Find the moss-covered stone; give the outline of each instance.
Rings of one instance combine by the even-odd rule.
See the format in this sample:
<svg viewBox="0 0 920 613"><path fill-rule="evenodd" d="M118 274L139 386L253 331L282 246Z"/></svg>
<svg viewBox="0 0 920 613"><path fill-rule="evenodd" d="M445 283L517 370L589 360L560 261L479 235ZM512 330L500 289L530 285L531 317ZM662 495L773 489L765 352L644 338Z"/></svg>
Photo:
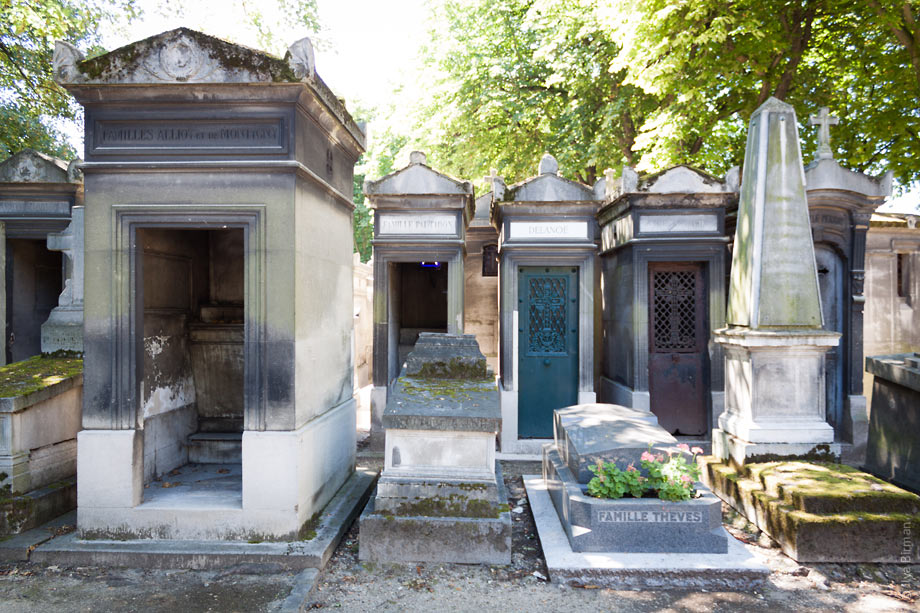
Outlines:
<svg viewBox="0 0 920 613"><path fill-rule="evenodd" d="M83 370L83 360L78 357L36 356L25 360L0 367L0 398L23 396L58 383L70 377L81 374Z"/></svg>
<svg viewBox="0 0 920 613"><path fill-rule="evenodd" d="M395 511L388 511L379 513L387 518L391 518L395 515L401 517L412 517L416 516L429 517L484 518L497 518L504 512L508 512L509 508L507 504L496 504L490 501L454 494L447 496L436 496L407 500L399 504Z"/></svg>

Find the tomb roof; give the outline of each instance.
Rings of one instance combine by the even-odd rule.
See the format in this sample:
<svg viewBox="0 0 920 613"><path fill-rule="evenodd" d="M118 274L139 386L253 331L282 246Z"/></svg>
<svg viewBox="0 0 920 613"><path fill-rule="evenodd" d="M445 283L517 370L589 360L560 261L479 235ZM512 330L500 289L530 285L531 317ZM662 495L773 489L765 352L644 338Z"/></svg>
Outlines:
<svg viewBox="0 0 920 613"><path fill-rule="evenodd" d="M63 160L29 149L23 149L0 163L0 182L9 183L80 183L75 173L69 171L70 164Z"/></svg>
<svg viewBox="0 0 920 613"><path fill-rule="evenodd" d="M238 98L249 96L265 99L267 89L246 91L234 86L257 84L273 86L280 91L296 85L306 86L315 96L346 128L362 151L364 147L364 133L345 108L344 101L336 97L316 72L312 44L308 38L301 39L290 46L284 58L223 40L188 28L182 27L161 33L94 57L86 58L78 48L66 42L56 41L53 62L53 78L81 102L129 99L160 100L175 96L178 92L217 100L227 96ZM144 97L137 96L135 87L144 87ZM156 92L149 86L159 86ZM117 86L120 95L111 86Z"/></svg>
<svg viewBox="0 0 920 613"><path fill-rule="evenodd" d="M404 195L456 195L467 196L471 203L475 194L472 184L468 181L459 180L433 169L427 165L427 158L424 153L416 151L410 154L410 163L406 166L387 175L375 181L366 181L364 187L365 194L369 196Z"/></svg>
<svg viewBox="0 0 920 613"><path fill-rule="evenodd" d="M604 191L604 179L599 180L593 188L587 185L560 176L558 163L552 155L545 154L539 163L537 175L506 187L502 190L494 190L497 200L507 202L578 202L602 200ZM502 181L496 176L493 180Z"/></svg>

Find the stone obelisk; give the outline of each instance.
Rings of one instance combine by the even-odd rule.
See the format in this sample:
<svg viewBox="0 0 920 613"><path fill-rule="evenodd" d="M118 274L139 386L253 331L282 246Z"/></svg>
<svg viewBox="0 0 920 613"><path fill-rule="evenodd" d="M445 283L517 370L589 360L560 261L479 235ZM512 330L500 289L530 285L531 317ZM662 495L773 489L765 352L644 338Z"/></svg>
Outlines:
<svg viewBox="0 0 920 613"><path fill-rule="evenodd" d="M839 455L839 445L834 445L834 433L825 416L825 380L824 353L838 344L840 335L823 329L818 280L805 189L805 180L794 108L772 97L753 113L749 126L733 255L726 328L714 332L714 340L724 348L726 397L724 411L719 418L719 428L713 431L713 454L740 464L755 458L829 453Z"/></svg>

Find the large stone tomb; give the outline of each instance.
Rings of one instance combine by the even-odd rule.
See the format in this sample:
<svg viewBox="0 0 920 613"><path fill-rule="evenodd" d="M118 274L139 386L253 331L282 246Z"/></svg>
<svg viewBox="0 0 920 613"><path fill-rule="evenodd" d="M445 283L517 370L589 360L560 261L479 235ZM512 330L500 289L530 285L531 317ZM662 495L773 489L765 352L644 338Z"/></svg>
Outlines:
<svg viewBox="0 0 920 613"><path fill-rule="evenodd" d="M426 561L502 564L511 562L511 522L501 472L495 457L495 439L500 426L497 385L486 367L486 361L473 336L422 333L391 393L383 418L385 434L385 465L375 496L368 504L360 519L360 559L380 561Z"/></svg>
<svg viewBox="0 0 920 613"><path fill-rule="evenodd" d="M282 59L180 27L88 60L67 43L56 44L54 78L85 107L85 244L84 291L86 379L78 454L78 534L80 538L149 538L183 540L290 540L310 531L310 522L355 475L355 411L352 382L352 270L353 164L364 149L364 136L341 102L316 73L309 39L294 43Z"/></svg>
<svg viewBox="0 0 920 613"><path fill-rule="evenodd" d="M371 398L371 448L383 449L382 417L392 384L400 374L401 367L422 332L464 334L464 264L466 231L474 212L474 191L470 182L457 180L429 167L424 152L411 152L409 165L375 181L366 181L364 188L369 208L374 210L373 260L374 272L373 388Z"/></svg>
<svg viewBox="0 0 920 613"><path fill-rule="evenodd" d="M590 186L561 177L556 159L546 153L540 162L535 176L507 187L501 177L490 176L492 187L491 223L499 235L500 382L502 419L501 450L505 453L539 454L542 445L552 439L553 411L568 406L596 401L595 388L595 301L598 230L595 215L604 198L605 178Z"/></svg>
<svg viewBox="0 0 920 613"><path fill-rule="evenodd" d="M601 499L587 495L587 484L593 475L586 467L599 461L616 463L621 470L632 464L639 467L639 456L651 446L655 451L678 452L676 439L656 423L650 421L646 412L613 405L592 404L567 408L556 412L556 442L543 447L543 474L551 499L574 552L691 553L727 553L727 535L721 524L721 501L701 484L696 485L701 496L685 502L671 502L653 498Z"/></svg>
<svg viewBox="0 0 920 613"><path fill-rule="evenodd" d="M866 361L867 371L874 375L872 399L868 436L866 470L878 476L920 493L920 353L869 357Z"/></svg>

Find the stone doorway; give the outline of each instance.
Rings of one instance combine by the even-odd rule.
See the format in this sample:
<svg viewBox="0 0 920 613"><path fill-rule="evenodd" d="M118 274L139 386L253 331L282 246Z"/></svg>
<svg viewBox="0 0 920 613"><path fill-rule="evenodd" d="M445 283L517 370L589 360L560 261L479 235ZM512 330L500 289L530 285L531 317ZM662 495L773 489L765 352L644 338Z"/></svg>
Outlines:
<svg viewBox="0 0 920 613"><path fill-rule="evenodd" d="M398 376L401 366L414 347L421 332L431 332L446 333L448 329L448 262L405 262L392 264L390 297L392 301L390 312L392 318L390 330L396 342L391 344L391 351L395 351L395 372L391 378Z"/></svg>
<svg viewBox="0 0 920 613"><path fill-rule="evenodd" d="M138 333L143 335L139 417L144 433L144 504L157 503L188 493L188 489L205 490L207 495L241 504L241 454L244 412L244 234L242 229L203 229L139 228L136 242Z"/></svg>
<svg viewBox="0 0 920 613"><path fill-rule="evenodd" d="M62 255L47 249L45 240L20 238L6 240L6 280L7 314L5 347L7 363L20 361L41 353L41 326L48 318L52 309L57 306L59 293L63 290Z"/></svg>

